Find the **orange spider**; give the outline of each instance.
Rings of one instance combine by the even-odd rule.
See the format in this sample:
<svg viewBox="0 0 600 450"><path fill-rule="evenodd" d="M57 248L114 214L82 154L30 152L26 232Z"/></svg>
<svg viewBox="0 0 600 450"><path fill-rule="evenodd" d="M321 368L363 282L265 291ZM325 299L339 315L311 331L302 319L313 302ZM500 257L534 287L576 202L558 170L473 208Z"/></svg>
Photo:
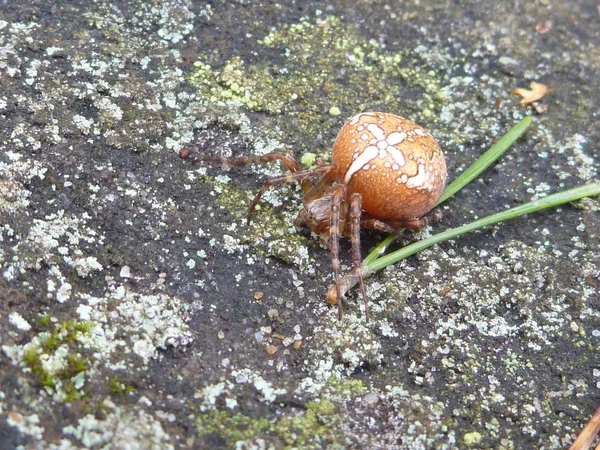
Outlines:
<svg viewBox="0 0 600 450"><path fill-rule="evenodd" d="M338 318L342 318L342 303L339 279L339 235L351 238L353 262L364 301L366 319L369 319L368 303L361 271L360 228L368 228L396 234L399 228L417 229L423 227L430 219L424 215L431 210L441 196L446 180L446 166L443 153L434 138L422 127L402 117L382 112L365 112L352 117L342 127L333 145L332 164L320 164L311 169L302 170L298 162L289 155L276 152L261 156L228 158L214 157L196 157L190 148L180 150L180 156L195 163L203 161L215 161L234 166L280 160L291 173L266 179L250 206L247 221L251 221L255 208L265 191L275 185L291 182L299 182L305 194L302 208L294 222L297 227L306 227L320 235L321 239L329 243L336 288L336 299L332 303L338 305ZM319 176L315 184L310 181Z"/></svg>

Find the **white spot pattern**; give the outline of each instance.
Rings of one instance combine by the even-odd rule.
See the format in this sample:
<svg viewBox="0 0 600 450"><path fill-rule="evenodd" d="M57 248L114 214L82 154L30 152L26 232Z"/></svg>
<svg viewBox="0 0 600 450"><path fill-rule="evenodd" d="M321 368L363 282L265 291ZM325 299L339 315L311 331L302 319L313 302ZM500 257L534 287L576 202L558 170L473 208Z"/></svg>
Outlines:
<svg viewBox="0 0 600 450"><path fill-rule="evenodd" d="M366 170L370 167L368 164L373 159L378 158L382 159L386 158L389 153L394 162L392 169L396 170L405 165L406 161L403 153L395 146L399 144L407 138L407 133L400 131L393 132L386 136L385 130L375 123L369 123L365 125L362 124L355 128L360 134L360 141L369 141L369 145L363 152L359 154L355 151L353 161L345 175L344 180L348 184L352 176L362 168ZM374 117L375 115L367 113L355 116L349 123L354 126L358 124L362 116L367 116ZM370 141L368 133L361 133L366 130L374 137ZM389 163L385 162L385 167L390 167ZM378 149L377 153L374 151Z"/></svg>
<svg viewBox="0 0 600 450"><path fill-rule="evenodd" d="M384 130L376 124L372 123L371 123L367 125L367 130L371 132L374 137L377 141L381 141L385 139L386 135Z"/></svg>
<svg viewBox="0 0 600 450"><path fill-rule="evenodd" d="M406 184L408 188L425 187L424 185L426 181L426 172L425 168L423 164L419 164L418 171L416 175L407 179Z"/></svg>
<svg viewBox="0 0 600 450"><path fill-rule="evenodd" d="M364 149L364 151L354 158L352 163L345 175L344 182L348 184L353 175L357 172L367 164L373 159L377 157L379 153L379 149L374 146L369 146Z"/></svg>
<svg viewBox="0 0 600 450"><path fill-rule="evenodd" d="M393 132L388 135L386 142L390 145L396 145L401 143L406 137L406 133L402 132Z"/></svg>
<svg viewBox="0 0 600 450"><path fill-rule="evenodd" d="M433 138L427 131L404 119L399 119L408 122L410 130L403 130L404 122L396 122L395 130L386 130L389 125L383 126L387 119L385 115L374 113L363 113L353 117L349 123L351 133L358 139L352 139L352 144L356 145L352 157L352 161L344 177L344 182L348 185L354 175L362 170L367 171L375 169L379 166L392 170L379 174L385 178L391 177L399 184L405 184L407 188L421 190L433 190L437 188L438 171L436 163L431 158L437 161L444 156L434 148L430 150L428 141L423 142L425 154L433 150L426 160L410 152L406 155L398 147L404 142L414 143L419 141L423 138ZM413 173L416 167L416 174L411 176L406 171ZM408 170L404 167L409 160Z"/></svg>

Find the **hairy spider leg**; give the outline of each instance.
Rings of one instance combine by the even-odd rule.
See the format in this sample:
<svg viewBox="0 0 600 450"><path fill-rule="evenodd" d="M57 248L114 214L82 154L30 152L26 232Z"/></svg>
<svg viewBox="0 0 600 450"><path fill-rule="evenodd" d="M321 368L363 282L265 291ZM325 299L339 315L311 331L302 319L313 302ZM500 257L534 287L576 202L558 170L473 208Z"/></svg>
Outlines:
<svg viewBox="0 0 600 450"><path fill-rule="evenodd" d="M410 239L409 236L402 233L402 229L407 228L411 230L419 230L431 223L438 221L452 212L449 210L447 211L438 211L430 213L420 218L397 220L396 221L392 220L384 221L370 217L364 218L361 221L361 227L367 229L371 229L391 234L394 234L401 238Z"/></svg>
<svg viewBox="0 0 600 450"><path fill-rule="evenodd" d="M346 202L342 202L346 195L346 185L342 184L338 184L334 190L332 199L330 223L330 249L334 274L334 278L336 287L336 294L338 309L338 319L342 320L342 305L341 292L339 278L339 268L340 270L339 253L340 223L340 217L346 217L346 211L342 211L346 206Z"/></svg>
<svg viewBox="0 0 600 450"><path fill-rule="evenodd" d="M247 222L249 224L254 213L254 211L262 196L270 187L279 184L295 182L302 182L307 181L311 178L316 176L325 174L336 170L338 166L332 165L323 165L310 169L276 177L268 178L265 180L263 185L255 197L250 207Z"/></svg>
<svg viewBox="0 0 600 450"><path fill-rule="evenodd" d="M331 187L337 176L337 167L333 167L333 163L328 165L320 165L316 167L322 167L327 166L331 167L331 170L327 171L308 192L303 199L303 203L305 206L315 200L323 197L326 193L330 192Z"/></svg>
<svg viewBox="0 0 600 450"><path fill-rule="evenodd" d="M391 234L398 234L398 229L386 222L384 222L378 219L368 218L363 218L361 221L361 227L367 229L371 229Z"/></svg>
<svg viewBox="0 0 600 450"><path fill-rule="evenodd" d="M265 163L278 160L282 162L291 174L267 179L255 197L250 207L246 223L250 223L256 207L264 193L273 185L291 182L300 182L304 193L313 191L313 185L310 181L310 178L329 173L335 173L337 166L332 164L326 165L320 165L312 169L302 171L298 162L290 155L278 152L268 153L262 156L240 157L196 157L190 148L180 150L180 158L189 160L194 164L201 162L220 162L227 165L236 166L258 163Z"/></svg>
<svg viewBox="0 0 600 450"><path fill-rule="evenodd" d="M359 285L362 293L364 304L366 321L369 321L369 315L368 302L362 274L361 263L360 233L361 229L362 196L358 193L352 193L351 198L350 216L351 228L350 232L352 248L353 260L355 271L359 281Z"/></svg>
<svg viewBox="0 0 600 450"><path fill-rule="evenodd" d="M180 152L180 156L185 159L189 159L194 164L201 162L220 162L227 165L234 166L239 166L260 163L267 163L273 161L279 161L292 173L301 172L301 167L297 161L290 155L284 153L276 152L268 153L261 156L239 157L197 157L188 149L184 149ZM312 188L312 183L307 179L301 181L302 190L306 193Z"/></svg>

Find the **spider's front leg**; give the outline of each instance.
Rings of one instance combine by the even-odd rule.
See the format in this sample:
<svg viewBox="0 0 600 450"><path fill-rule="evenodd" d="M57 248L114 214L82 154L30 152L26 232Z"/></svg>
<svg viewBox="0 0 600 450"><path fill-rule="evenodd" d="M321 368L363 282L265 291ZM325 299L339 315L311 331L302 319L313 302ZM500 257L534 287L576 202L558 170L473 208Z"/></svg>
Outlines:
<svg viewBox="0 0 600 450"><path fill-rule="evenodd" d="M346 217L347 204L345 200L346 194L346 185L342 184L338 184L335 188L332 197L330 223L330 249L336 289L336 297L338 308L338 317L340 321L342 318L342 298L339 277L340 262L339 261L339 249L340 227L340 217Z"/></svg>
<svg viewBox="0 0 600 450"><path fill-rule="evenodd" d="M261 156L245 157L199 157L195 155L191 148L185 148L179 151L180 158L191 161L194 164L201 162L220 162L227 165L236 166L259 163L267 163L273 161L281 161L284 165L291 173L290 174L269 178L265 180L263 185L255 197L250 207L246 223L250 223L256 207L264 193L272 186L283 183L296 182L300 183L305 193L310 192L313 186L310 180L311 178L335 171L336 166L332 165L321 165L312 169L302 171L298 162L291 156L287 154L276 152L266 154Z"/></svg>
<svg viewBox="0 0 600 450"><path fill-rule="evenodd" d="M272 186L285 183L296 182L302 183L307 182L312 188L312 185L309 180L313 177L329 173L337 169L336 165L325 165L302 171L296 172L276 177L268 178L264 181L263 185L255 197L250 207L247 222L249 224L254 213L256 207L264 193Z"/></svg>
<svg viewBox="0 0 600 450"><path fill-rule="evenodd" d="M361 291L363 297L365 312L365 317L368 322L369 318L369 314L368 303L363 278L361 266L362 261L360 243L361 220L362 208L362 196L358 193L353 193L351 197L350 218L351 227L350 231L352 248L353 260L356 275L358 278Z"/></svg>
<svg viewBox="0 0 600 450"><path fill-rule="evenodd" d="M292 173L296 173L301 171L301 167L297 161L290 155L278 152L274 152L259 156L241 157L207 157L197 156L191 147L187 147L179 150L179 156L183 159L189 160L192 164L196 164L200 162L220 162L227 165L234 166L239 166L260 163L267 163L273 161L279 161ZM313 187L309 180L302 180L301 184L304 192L307 192Z"/></svg>

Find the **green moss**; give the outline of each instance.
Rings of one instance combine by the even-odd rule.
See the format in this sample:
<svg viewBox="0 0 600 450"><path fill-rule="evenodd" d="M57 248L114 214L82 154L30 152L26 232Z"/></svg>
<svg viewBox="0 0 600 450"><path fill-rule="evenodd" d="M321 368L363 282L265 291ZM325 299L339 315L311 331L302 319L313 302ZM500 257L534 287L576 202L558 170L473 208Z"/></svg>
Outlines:
<svg viewBox="0 0 600 450"><path fill-rule="evenodd" d="M61 323L54 324L54 330L42 331L29 343L25 345L22 357L22 364L33 373L38 384L51 394L59 392L64 402L71 402L85 396L85 390L82 389L85 382L84 373L90 368L90 361L77 352L78 343L82 336L90 331L93 323L85 321L68 320ZM41 329L49 328L52 324L49 316L41 316L37 323Z"/></svg>
<svg viewBox="0 0 600 450"><path fill-rule="evenodd" d="M28 366L32 366L38 362L39 360L39 356L37 350L34 348L29 348L25 353L23 356L23 362Z"/></svg>
<svg viewBox="0 0 600 450"><path fill-rule="evenodd" d="M214 181L214 178L206 176L207 177L203 177L203 181L211 182L217 193L217 203L226 208L235 216L236 220L246 219L250 203L248 199L250 193L249 191L238 188L231 184L227 184Z"/></svg>
<svg viewBox="0 0 600 450"><path fill-rule="evenodd" d="M68 320L61 324L59 330L62 332L67 334L66 339L77 340L78 336L77 333L87 333L93 326L93 322L88 321Z"/></svg>
<svg viewBox="0 0 600 450"><path fill-rule="evenodd" d="M63 388L63 402L70 403L79 400L87 396L87 392L84 390L77 389L76 385L73 381L69 380L65 384Z"/></svg>
<svg viewBox="0 0 600 450"><path fill-rule="evenodd" d="M61 344L61 339L58 331L57 331L47 335L45 339L42 343L42 347L45 352L50 353L56 351Z"/></svg>
<svg viewBox="0 0 600 450"><path fill-rule="evenodd" d="M300 161L302 165L308 168L311 168L315 166L316 162L317 155L311 152L307 152L302 155L302 156Z"/></svg>
<svg viewBox="0 0 600 450"><path fill-rule="evenodd" d="M57 384L57 380L55 376L41 369L41 365L33 368L34 373L38 373L38 381L42 386L50 388L54 388Z"/></svg>
<svg viewBox="0 0 600 450"><path fill-rule="evenodd" d="M372 105L403 114L414 120L431 115L439 110L446 99L442 91L441 69L432 66L427 54L408 49L397 52L387 51L374 42L366 40L357 29L335 17L328 17L320 23L304 22L284 26L272 32L259 42L266 49L279 52L286 62L283 67L278 59L271 65L248 64L236 56L227 61L218 69L211 65L212 54L205 54L195 63L194 72L189 75L189 81L196 88L201 99L208 104L232 100L244 104L248 109L273 115L280 123L285 142L297 142L306 147L296 150L310 150L300 137L305 136L315 137L323 132L323 128L337 129L338 115L345 117Z"/></svg>
<svg viewBox="0 0 600 450"><path fill-rule="evenodd" d="M118 375L115 375L109 382L109 386L112 392L118 394L128 394L136 390L134 386L129 384L122 383Z"/></svg>
<svg viewBox="0 0 600 450"><path fill-rule="evenodd" d="M265 431L269 428L269 423L266 419L262 418L255 420L249 417L239 413L231 415L226 411L216 411L216 410L200 416L197 420L196 427L198 436L202 436L217 433L225 439L231 447L237 441L245 440Z"/></svg>
<svg viewBox="0 0 600 450"><path fill-rule="evenodd" d="M62 372L62 376L70 378L88 369L89 360L77 354L71 353L67 355L67 365L66 369Z"/></svg>
<svg viewBox="0 0 600 450"><path fill-rule="evenodd" d="M464 439L463 439L466 446L472 446L477 445L481 442L482 438L482 435L478 432L474 431L474 432L467 433L464 435Z"/></svg>
<svg viewBox="0 0 600 450"><path fill-rule="evenodd" d="M340 109L336 106L332 106L329 110L328 113L332 116L339 116L341 113Z"/></svg>
<svg viewBox="0 0 600 450"><path fill-rule="evenodd" d="M75 321L74 328L75 330L80 332L82 333L86 333L90 331L94 326L94 323L91 321Z"/></svg>
<svg viewBox="0 0 600 450"><path fill-rule="evenodd" d="M337 404L326 398L307 402L305 411L301 414L280 418L270 422L266 418L254 419L240 413L232 414L227 411L214 410L199 416L196 422L197 436L208 436L213 434L225 440L228 447L233 448L236 442L258 438L276 440L278 444L278 448L282 446L286 449L300 448L307 449L318 449L322 448L335 449L346 448L348 443L344 440L344 431L339 428L344 420L343 415L337 412Z"/></svg>
<svg viewBox="0 0 600 450"><path fill-rule="evenodd" d="M343 436L343 432L338 429L339 424L343 422L343 417L336 412L336 407L334 403L327 399L321 399L312 401L307 403L305 413L294 417L286 417L279 420L274 427L275 432L284 440L287 448L302 448L307 449L328 448L330 449L345 448L344 442L339 442L339 436Z"/></svg>
<svg viewBox="0 0 600 450"><path fill-rule="evenodd" d="M38 318L38 325L41 327L45 327L49 325L52 316L47 314L43 315L40 315Z"/></svg>
<svg viewBox="0 0 600 450"><path fill-rule="evenodd" d="M349 379L341 380L336 376L331 376L327 381L327 387L328 387L334 390L334 392L344 392L350 394L360 395L365 393L366 389L364 385L361 380Z"/></svg>

